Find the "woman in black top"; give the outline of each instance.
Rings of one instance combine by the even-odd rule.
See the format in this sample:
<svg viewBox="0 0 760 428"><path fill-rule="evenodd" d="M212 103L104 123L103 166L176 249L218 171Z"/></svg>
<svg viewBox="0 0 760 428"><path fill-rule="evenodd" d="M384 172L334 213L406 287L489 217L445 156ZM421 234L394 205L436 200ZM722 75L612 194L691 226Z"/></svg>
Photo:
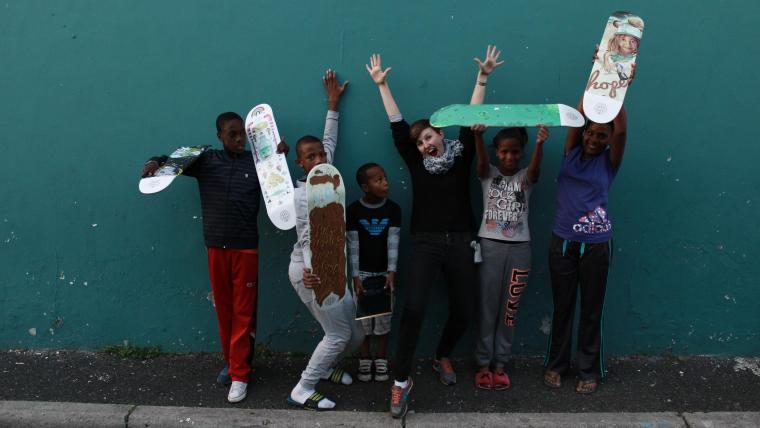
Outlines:
<svg viewBox="0 0 760 428"><path fill-rule="evenodd" d="M475 150L472 131L467 128L460 128L459 140L446 140L442 130L432 127L427 119L418 120L410 126L403 118L386 81L390 68L382 69L380 55L374 54L366 68L379 90L387 114L390 120L394 144L407 166L411 177L413 194L411 230L412 236L412 257L410 282L405 288L405 307L403 308L399 339L394 363L395 381L391 391L391 416L402 417L407 409L407 402L413 383L409 375L430 291L439 273L443 273L448 285L449 315L435 354L434 366L442 383L449 385L457 381L449 357L450 353L467 328L471 306L475 271L471 244L474 221L471 209L469 179ZM488 75L503 62L498 61L500 53L495 46L488 46L485 62L475 58L480 68L470 104L483 104Z"/></svg>

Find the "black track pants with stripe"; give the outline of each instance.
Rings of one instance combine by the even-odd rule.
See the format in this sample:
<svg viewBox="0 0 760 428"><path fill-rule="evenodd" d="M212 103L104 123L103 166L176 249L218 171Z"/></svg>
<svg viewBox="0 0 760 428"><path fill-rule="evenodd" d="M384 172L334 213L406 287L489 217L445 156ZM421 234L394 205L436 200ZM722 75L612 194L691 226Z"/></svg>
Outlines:
<svg viewBox="0 0 760 428"><path fill-rule="evenodd" d="M550 245L549 263L554 307L550 341L545 364L546 369L562 374L567 372L570 365L573 324L578 290L580 290L580 312L577 347L577 361L578 377L583 380L598 380L604 376L602 329L603 308L610 260L610 242L591 244L568 241L553 234Z"/></svg>

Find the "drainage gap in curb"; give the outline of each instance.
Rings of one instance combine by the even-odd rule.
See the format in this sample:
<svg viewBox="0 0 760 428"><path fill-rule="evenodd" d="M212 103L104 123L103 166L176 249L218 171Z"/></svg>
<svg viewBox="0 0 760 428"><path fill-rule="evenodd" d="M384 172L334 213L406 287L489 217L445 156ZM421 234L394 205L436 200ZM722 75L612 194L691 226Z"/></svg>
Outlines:
<svg viewBox="0 0 760 428"><path fill-rule="evenodd" d="M125 424L125 428L128 428L129 426L129 418L131 414L132 413L137 409L138 405L133 405L129 410L127 414L125 415L124 420Z"/></svg>

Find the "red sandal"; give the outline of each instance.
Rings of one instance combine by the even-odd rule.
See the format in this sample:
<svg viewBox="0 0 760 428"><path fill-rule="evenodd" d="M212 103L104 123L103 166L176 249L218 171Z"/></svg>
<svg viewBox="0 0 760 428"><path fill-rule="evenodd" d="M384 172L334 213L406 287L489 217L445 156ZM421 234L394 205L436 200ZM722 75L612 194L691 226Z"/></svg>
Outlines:
<svg viewBox="0 0 760 428"><path fill-rule="evenodd" d="M497 371L493 373L493 390L504 390L509 389L511 385L509 376L503 371Z"/></svg>
<svg viewBox="0 0 760 428"><path fill-rule="evenodd" d="M483 389L490 390L494 388L494 384L493 373L486 367L484 367L479 369L476 373L475 378L475 384L477 388Z"/></svg>

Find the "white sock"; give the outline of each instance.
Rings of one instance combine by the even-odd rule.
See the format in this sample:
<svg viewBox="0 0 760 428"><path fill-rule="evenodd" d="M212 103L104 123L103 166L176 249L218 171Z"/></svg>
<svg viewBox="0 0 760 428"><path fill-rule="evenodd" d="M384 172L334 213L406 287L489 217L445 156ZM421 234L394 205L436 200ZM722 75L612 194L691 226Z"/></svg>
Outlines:
<svg viewBox="0 0 760 428"><path fill-rule="evenodd" d="M406 381L400 382L396 380L394 380L394 386L400 387L403 388L407 388L407 387L409 383L408 378Z"/></svg>
<svg viewBox="0 0 760 428"><path fill-rule="evenodd" d="M348 373L344 371L342 374L341 379L341 384L346 385L351 385L353 380L352 379L352 378ZM335 369L336 368L333 368L328 371L326 375L321 378L321 379L326 380L330 378L330 377L333 373Z"/></svg>
<svg viewBox="0 0 760 428"><path fill-rule="evenodd" d="M303 387L300 382L292 389L290 396L293 400L300 404L304 404L311 395L315 393L315 389L308 389ZM336 404L332 401L324 397L318 404L318 408L329 409L334 408Z"/></svg>

